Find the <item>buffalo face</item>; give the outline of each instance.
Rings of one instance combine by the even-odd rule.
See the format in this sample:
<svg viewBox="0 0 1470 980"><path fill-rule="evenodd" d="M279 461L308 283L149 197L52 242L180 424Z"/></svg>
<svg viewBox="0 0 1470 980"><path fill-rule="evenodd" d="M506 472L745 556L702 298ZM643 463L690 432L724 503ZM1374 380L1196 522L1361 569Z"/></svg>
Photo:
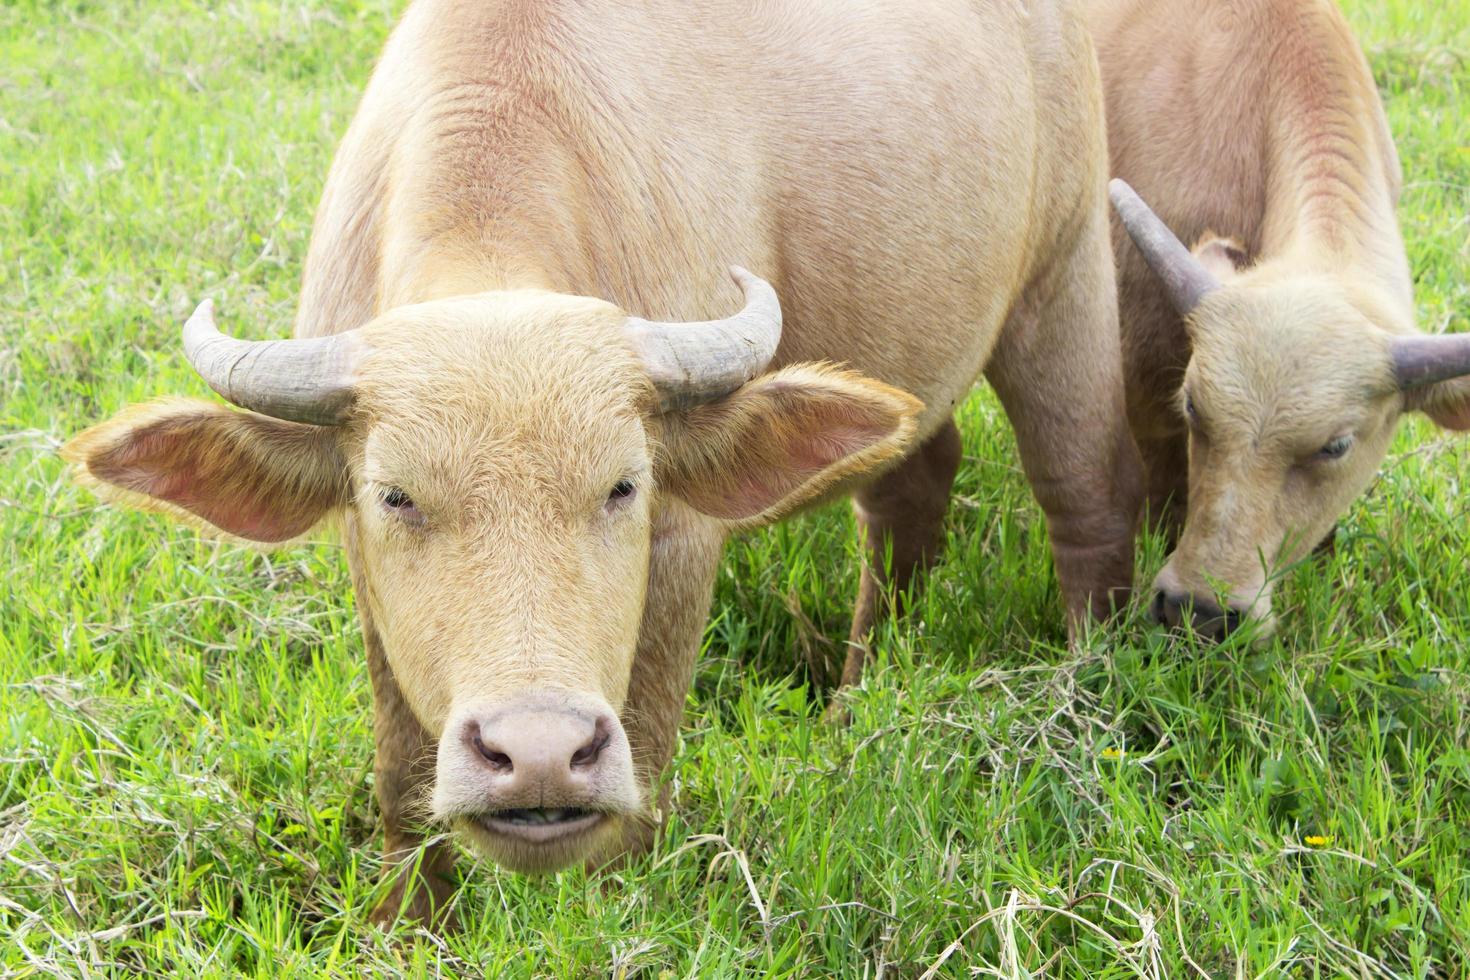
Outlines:
<svg viewBox="0 0 1470 980"><path fill-rule="evenodd" d="M288 418L177 399L134 408L74 439L66 451L86 479L118 498L261 543L298 538L334 514L345 525L363 622L382 644L394 682L423 730L437 740L433 782L421 809L458 829L496 861L521 871L544 871L600 856L617 840L622 822L649 818L650 772L642 772L623 723L644 614L652 542L662 514L672 508L714 530L764 523L904 451L920 404L904 393L832 368L806 364L765 374L764 364L719 362L707 375L690 375L701 359L657 337L664 325L635 320L605 302L536 291L512 291L442 300L393 310L337 342L307 346L298 362L282 361L277 346L246 347L194 322L190 358L217 367L210 383L242 404L263 406ZM718 322L690 325L718 346ZM729 347L747 357L752 345L742 340ZM330 400L309 398L315 384Z"/></svg>

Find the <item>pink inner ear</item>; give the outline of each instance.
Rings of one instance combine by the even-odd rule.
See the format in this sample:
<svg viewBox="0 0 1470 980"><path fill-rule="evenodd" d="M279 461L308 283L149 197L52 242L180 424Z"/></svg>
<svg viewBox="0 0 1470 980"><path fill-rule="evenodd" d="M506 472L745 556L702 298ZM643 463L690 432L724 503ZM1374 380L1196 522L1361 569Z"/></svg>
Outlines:
<svg viewBox="0 0 1470 980"><path fill-rule="evenodd" d="M197 513L201 504L197 477L190 470L151 470L135 464L112 472L107 479L119 486L159 500L165 501Z"/></svg>
<svg viewBox="0 0 1470 980"><path fill-rule="evenodd" d="M758 514L767 509L801 484L806 477L794 480L782 478L779 474L744 474L737 478L727 494L701 494L690 501L700 511L714 517L730 520L738 520Z"/></svg>
<svg viewBox="0 0 1470 980"><path fill-rule="evenodd" d="M828 467L881 441L891 431L877 424L848 424L793 433L786 445L769 447L764 464L730 461L740 469L729 474L729 482L723 486L701 487L686 495L693 506L711 516L729 520L746 519L770 509Z"/></svg>
<svg viewBox="0 0 1470 980"><path fill-rule="evenodd" d="M903 434L908 417L918 409L919 402L865 378L808 364L790 368L748 384L723 400L693 409L676 430L669 466L661 476L664 489L702 513L726 520L747 520L778 509L787 513L821 491L823 483L853 460Z"/></svg>
<svg viewBox="0 0 1470 980"><path fill-rule="evenodd" d="M821 470L880 441L888 431L875 425L844 424L810 433L804 433L792 443L789 449L789 458L791 467L802 474L798 484Z"/></svg>
<svg viewBox="0 0 1470 980"><path fill-rule="evenodd" d="M181 508L236 536L267 543L283 541L307 532L331 503L327 485L309 486L317 449L309 440L298 439L294 423L277 423L225 411L172 418L124 432L123 437L87 458L87 469L98 480Z"/></svg>
<svg viewBox="0 0 1470 980"><path fill-rule="evenodd" d="M185 508L198 514L198 481L190 454L192 449L185 433L171 425L157 425L128 432L127 437L88 459L88 470L96 477L115 486Z"/></svg>

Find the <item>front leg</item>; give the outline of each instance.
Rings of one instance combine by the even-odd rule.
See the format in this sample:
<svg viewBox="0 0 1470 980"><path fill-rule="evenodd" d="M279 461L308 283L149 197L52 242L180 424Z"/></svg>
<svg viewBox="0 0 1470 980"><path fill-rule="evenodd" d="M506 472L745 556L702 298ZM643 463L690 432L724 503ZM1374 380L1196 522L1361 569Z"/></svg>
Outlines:
<svg viewBox="0 0 1470 980"><path fill-rule="evenodd" d="M1105 217L1099 208L1069 259L1059 262L1045 281L1032 284L1004 329L986 371L1013 425L1024 470L1047 519L1057 577L1067 606L1069 634L1075 641L1090 619L1101 622L1128 600L1133 576L1133 536L1143 492L1138 454L1127 424L1113 268Z"/></svg>
<svg viewBox="0 0 1470 980"><path fill-rule="evenodd" d="M654 519L646 599L626 702L620 714L630 745L637 774L649 802L644 819L625 819L620 839L588 864L597 867L641 854L651 848L668 803L668 784L662 777L672 757L709 611L715 575L721 558L724 534L719 525L676 501L668 501Z"/></svg>
<svg viewBox="0 0 1470 980"><path fill-rule="evenodd" d="M384 877L392 881L391 889L370 914L371 921L387 927L399 918L420 922L439 931L453 931L456 923L449 903L457 887L453 874L454 846L447 838L431 839L412 819L415 809L426 799L435 779L435 740L426 732L404 700L368 610L367 587L357 552L355 523L349 515L345 523L344 537L361 619L370 679L374 694L375 788L384 827Z"/></svg>
<svg viewBox="0 0 1470 980"><path fill-rule="evenodd" d="M856 518L866 554L840 685L841 689L858 685L869 651L870 633L889 611L901 614L905 595L913 585L916 574L928 568L936 560L943 538L943 525L952 486L962 458L961 438L952 418L896 466L854 494ZM844 711L834 704L828 713L831 720L841 720Z"/></svg>
<svg viewBox="0 0 1470 980"><path fill-rule="evenodd" d="M1183 527L1188 495L1188 430L1179 395L1191 354L1190 340L1183 321L1159 291L1157 276L1136 254L1130 243L1119 274L1120 329L1128 420L1141 457L1146 493L1146 521L1162 535L1167 549L1171 551Z"/></svg>
<svg viewBox="0 0 1470 980"><path fill-rule="evenodd" d="M1162 535L1166 549L1172 550L1182 532L1188 499L1188 451L1187 434L1180 432L1160 437L1139 437L1138 446L1142 458L1146 487L1146 504L1145 517L1149 526Z"/></svg>
<svg viewBox="0 0 1470 980"><path fill-rule="evenodd" d="M426 799L434 781L435 742L422 728L404 702L376 634L364 614L364 630L375 703L374 733L376 746L375 767L376 792L384 827L384 877L392 880L391 889L372 911L371 920L386 927L399 918L421 923L438 932L452 932L458 927L450 902L458 886L453 873L455 845L443 835L420 829L412 818L417 807Z"/></svg>

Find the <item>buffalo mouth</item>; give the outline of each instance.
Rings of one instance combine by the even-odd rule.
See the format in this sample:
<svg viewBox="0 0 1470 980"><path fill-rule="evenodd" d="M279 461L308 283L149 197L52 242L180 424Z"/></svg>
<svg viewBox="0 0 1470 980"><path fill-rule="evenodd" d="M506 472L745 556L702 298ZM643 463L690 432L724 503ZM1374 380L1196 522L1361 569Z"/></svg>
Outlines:
<svg viewBox="0 0 1470 980"><path fill-rule="evenodd" d="M511 808L491 812L477 817L477 822L488 831L529 843L547 843L580 835L594 829L608 817L600 811L580 807L568 806L563 807Z"/></svg>

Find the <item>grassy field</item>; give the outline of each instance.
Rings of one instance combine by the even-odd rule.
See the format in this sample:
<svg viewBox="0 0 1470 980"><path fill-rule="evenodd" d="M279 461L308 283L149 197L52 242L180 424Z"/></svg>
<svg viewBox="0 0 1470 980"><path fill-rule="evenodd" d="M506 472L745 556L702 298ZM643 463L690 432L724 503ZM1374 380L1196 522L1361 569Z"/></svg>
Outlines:
<svg viewBox="0 0 1470 980"><path fill-rule="evenodd" d="M1409 426L1378 482L1347 518L1336 558L1295 571L1283 587L1284 629L1265 647L1171 644L1137 618L1068 653L1043 531L994 398L980 391L962 414L968 457L949 524L951 550L914 618L880 637L881 663L854 698L850 729L822 725L821 665L840 654L857 567L850 520L841 507L731 544L676 763L676 811L653 858L601 879L574 872L534 881L475 867L460 898L469 929L449 939L377 932L364 921L379 892L368 689L344 560L332 542L265 555L208 541L162 520L105 509L68 482L55 451L65 437L130 402L165 393L205 393L180 354L177 324L203 294L252 336L286 336L316 199L333 149L400 3L233 1L218 3L8 2L0 6L0 778L0 975L365 975L372 973L556 976L1470 976L1470 584L1467 580L1466 444ZM1470 330L1470 6L1395 0L1346 0L1383 88L1407 172L1402 211L1425 329ZM1152 542L1139 558L1146 576L1163 558Z"/></svg>

